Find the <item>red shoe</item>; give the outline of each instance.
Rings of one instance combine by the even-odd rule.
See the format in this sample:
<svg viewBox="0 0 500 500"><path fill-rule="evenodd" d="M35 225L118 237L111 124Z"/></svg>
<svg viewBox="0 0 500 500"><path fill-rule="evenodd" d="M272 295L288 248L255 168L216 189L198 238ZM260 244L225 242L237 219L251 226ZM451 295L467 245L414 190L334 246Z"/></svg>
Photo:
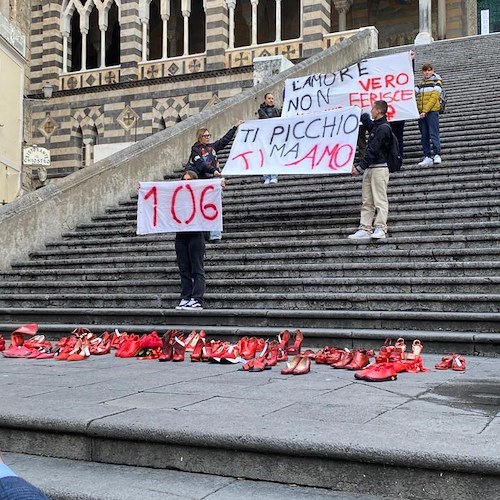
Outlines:
<svg viewBox="0 0 500 500"><path fill-rule="evenodd" d="M271 369L271 367L268 363L264 356L261 356L261 357L253 359L253 363L252 363L250 368L246 371L253 372L262 372L262 371Z"/></svg>
<svg viewBox="0 0 500 500"><path fill-rule="evenodd" d="M343 367L348 370L360 370L367 366L370 362L370 357L374 355L373 350L353 350L353 357L350 363Z"/></svg>
<svg viewBox="0 0 500 500"><path fill-rule="evenodd" d="M277 338L279 343L279 346L285 350L286 351L287 351L290 341L290 333L288 329L286 329L281 332L280 333Z"/></svg>
<svg viewBox="0 0 500 500"><path fill-rule="evenodd" d="M18 328L11 333L14 334L21 334L32 335L30 336L36 335L36 334L38 330L38 324L36 323L32 323L30 324L26 324Z"/></svg>
<svg viewBox="0 0 500 500"><path fill-rule="evenodd" d="M192 351L190 356L191 362L201 362L202 358L203 350L203 348L205 344L205 339L201 337L198 337L198 340Z"/></svg>
<svg viewBox="0 0 500 500"><path fill-rule="evenodd" d="M466 369L466 360L462 356L457 354L458 355L454 355L451 367L452 370L457 371L465 371Z"/></svg>
<svg viewBox="0 0 500 500"><path fill-rule="evenodd" d="M285 375L289 374L293 374L293 372L297 366L300 362L302 358L300 355L295 355L291 360L287 362L286 367L281 370L281 374L285 374Z"/></svg>
<svg viewBox="0 0 500 500"><path fill-rule="evenodd" d="M22 346L13 345L11 344L8 348L2 351L2 355L5 357L10 358L26 358L30 355L31 355L33 351L21 345Z"/></svg>
<svg viewBox="0 0 500 500"><path fill-rule="evenodd" d="M80 361L86 359L90 356L89 342L88 338L82 338L78 340L73 351L71 351L66 359L68 361Z"/></svg>
<svg viewBox="0 0 500 500"><path fill-rule="evenodd" d="M359 371L354 375L356 379L361 380L373 382L388 381L393 381L397 379L397 374L395 369L392 363L382 363L380 364L375 364L371 365L363 370Z"/></svg>
<svg viewBox="0 0 500 500"><path fill-rule="evenodd" d="M119 348L123 342L128 336L127 332L121 333L120 333L118 329L115 329L111 337L111 341L110 341L112 350L113 349L119 349Z"/></svg>
<svg viewBox="0 0 500 500"><path fill-rule="evenodd" d="M448 354L450 355L443 356L441 361L439 363L435 364L435 369L440 370L442 370L451 369L454 357L458 355L456 354Z"/></svg>
<svg viewBox="0 0 500 500"><path fill-rule="evenodd" d="M0 335L0 352L5 350L5 341L2 335Z"/></svg>
<svg viewBox="0 0 500 500"><path fill-rule="evenodd" d="M311 359L307 356L300 356L300 358L299 362L295 367L292 372L293 375L301 375L309 373L311 364Z"/></svg>
<svg viewBox="0 0 500 500"><path fill-rule="evenodd" d="M353 352L344 350L341 355L340 359L336 362L331 364L331 367L337 369L342 369L346 367L352 361L354 356Z"/></svg>
<svg viewBox="0 0 500 500"><path fill-rule="evenodd" d="M123 342L120 347L115 353L116 357L128 358L135 357L140 348L140 339L138 335L134 334L130 334Z"/></svg>
<svg viewBox="0 0 500 500"><path fill-rule="evenodd" d="M303 335L300 329L296 329L295 333L294 334L294 340L295 338L293 345L289 345L287 348L287 353L291 355L293 355L300 354L301 348L302 343L304 339Z"/></svg>
<svg viewBox="0 0 500 500"><path fill-rule="evenodd" d="M176 362L180 362L184 361L185 355L185 346L184 339L182 335L181 334L178 338L177 335L173 340L173 348L172 361Z"/></svg>
<svg viewBox="0 0 500 500"><path fill-rule="evenodd" d="M270 367L276 366L278 362L278 357L279 345L278 341L273 341L268 344L268 347L265 353L265 358L268 365Z"/></svg>
<svg viewBox="0 0 500 500"><path fill-rule="evenodd" d="M398 338L394 346L394 352L399 353L400 356L403 360L405 357L406 345L404 339L402 338Z"/></svg>

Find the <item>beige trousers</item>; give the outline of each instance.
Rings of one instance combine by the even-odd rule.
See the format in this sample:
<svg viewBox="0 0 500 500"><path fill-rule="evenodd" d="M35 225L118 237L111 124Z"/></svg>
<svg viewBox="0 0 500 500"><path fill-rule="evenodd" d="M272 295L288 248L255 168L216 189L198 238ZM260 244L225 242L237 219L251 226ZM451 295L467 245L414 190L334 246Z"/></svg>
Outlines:
<svg viewBox="0 0 500 500"><path fill-rule="evenodd" d="M359 228L367 231L371 231L373 227L380 227L387 233L388 204L387 189L390 173L387 167L374 167L366 169L363 175L362 190L362 203L360 223Z"/></svg>

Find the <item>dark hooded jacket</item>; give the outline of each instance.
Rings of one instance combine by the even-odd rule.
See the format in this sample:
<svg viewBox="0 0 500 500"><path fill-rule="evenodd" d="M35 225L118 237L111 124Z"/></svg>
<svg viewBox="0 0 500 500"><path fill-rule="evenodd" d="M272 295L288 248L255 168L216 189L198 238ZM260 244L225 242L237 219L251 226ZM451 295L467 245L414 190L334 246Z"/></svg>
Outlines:
<svg viewBox="0 0 500 500"><path fill-rule="evenodd" d="M355 168L361 173L369 167L383 167L387 168L386 158L392 139L392 131L385 116L377 120L372 120L367 112L361 115L361 121L368 131L369 133L367 148L366 153L360 164ZM381 126L385 124L388 126Z"/></svg>

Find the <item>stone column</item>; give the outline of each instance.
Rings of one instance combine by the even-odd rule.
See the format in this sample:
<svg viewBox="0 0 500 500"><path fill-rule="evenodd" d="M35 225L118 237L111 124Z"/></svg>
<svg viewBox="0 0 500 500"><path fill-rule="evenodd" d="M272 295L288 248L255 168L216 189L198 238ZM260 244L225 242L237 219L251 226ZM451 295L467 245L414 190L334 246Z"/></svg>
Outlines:
<svg viewBox="0 0 500 500"><path fill-rule="evenodd" d="M275 31L276 29L275 37L275 41L280 43L281 39L281 0L276 0L276 20L275 27L276 25Z"/></svg>
<svg viewBox="0 0 500 500"><path fill-rule="evenodd" d="M219 0L207 0L206 3L206 67L207 70L216 70L225 68L226 53L225 52L229 45L229 39L230 35L229 26L229 15L232 7L234 13L235 1ZM234 44L234 22L233 24L233 46Z"/></svg>
<svg viewBox="0 0 500 500"><path fill-rule="evenodd" d="M183 37L184 35L183 48L183 55L185 56L189 55L189 19L191 11L191 0L181 0L181 11L183 18L184 28Z"/></svg>
<svg viewBox="0 0 500 500"><path fill-rule="evenodd" d="M234 42L235 36L234 29L235 31L234 17L234 13L236 4L236 0L226 0L227 8L228 8L229 24L229 49L233 49L234 47Z"/></svg>
<svg viewBox="0 0 500 500"><path fill-rule="evenodd" d="M93 139L91 138L84 138L83 141L86 147L85 148L85 158L83 159L84 163L84 166L90 166L92 163L92 159L91 161L92 156L93 146Z"/></svg>
<svg viewBox="0 0 500 500"><path fill-rule="evenodd" d="M446 0L438 0L438 40L442 40L446 38Z"/></svg>
<svg viewBox="0 0 500 500"><path fill-rule="evenodd" d="M170 0L161 0L160 6L162 23L163 23L162 44L162 58L164 59L168 57L167 45L168 35L168 23L170 16Z"/></svg>
<svg viewBox="0 0 500 500"><path fill-rule="evenodd" d="M419 0L419 32L415 40L415 45L423 45L432 43L434 41L432 37L431 10L431 0Z"/></svg>
<svg viewBox="0 0 500 500"><path fill-rule="evenodd" d="M257 34L258 10L257 12L259 0L251 0L252 12L252 28L251 45L257 45Z"/></svg>
<svg viewBox="0 0 500 500"><path fill-rule="evenodd" d="M336 9L339 14L339 31L345 31L347 28L346 15L350 8L353 0L334 0L334 4Z"/></svg>
<svg viewBox="0 0 500 500"><path fill-rule="evenodd" d="M302 31L302 37L304 42L303 57L308 57L323 50L323 35L330 33L331 2L328 0L303 0Z"/></svg>
<svg viewBox="0 0 500 500"><path fill-rule="evenodd" d="M67 73L68 53L68 46L69 32L62 32L63 40L63 64L62 69L63 73Z"/></svg>

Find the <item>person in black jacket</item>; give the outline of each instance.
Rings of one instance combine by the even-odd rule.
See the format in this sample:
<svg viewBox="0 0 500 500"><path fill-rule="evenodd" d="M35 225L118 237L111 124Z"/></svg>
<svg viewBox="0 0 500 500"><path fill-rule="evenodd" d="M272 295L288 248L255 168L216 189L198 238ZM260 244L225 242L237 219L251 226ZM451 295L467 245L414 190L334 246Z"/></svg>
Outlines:
<svg viewBox="0 0 500 500"><path fill-rule="evenodd" d="M259 106L258 113L259 119L263 119L279 117L281 115L280 110L275 107L274 97L272 93L266 93L264 97L264 102ZM265 174L263 177L264 184L268 185L271 183L278 183L278 176L271 174Z"/></svg>
<svg viewBox="0 0 500 500"><path fill-rule="evenodd" d="M240 119L223 137L214 142L211 142L211 134L207 128L200 128L197 132L197 141L193 144L188 164L186 169L195 172L200 179L218 177L222 174L217 155L218 152L226 147L234 136L238 128L244 122ZM220 242L222 238L221 231L211 231L208 240L214 242Z"/></svg>
<svg viewBox="0 0 500 500"><path fill-rule="evenodd" d="M354 165L351 173L355 176L363 174L362 193L362 204L359 230L347 237L351 239L379 239L386 238L387 232L388 205L387 188L390 174L386 159L392 139L392 131L387 121L386 115L388 107L386 101L380 100L374 102L371 111L373 121L366 112L361 115L361 121L368 131L369 135L366 153L359 165Z"/></svg>

